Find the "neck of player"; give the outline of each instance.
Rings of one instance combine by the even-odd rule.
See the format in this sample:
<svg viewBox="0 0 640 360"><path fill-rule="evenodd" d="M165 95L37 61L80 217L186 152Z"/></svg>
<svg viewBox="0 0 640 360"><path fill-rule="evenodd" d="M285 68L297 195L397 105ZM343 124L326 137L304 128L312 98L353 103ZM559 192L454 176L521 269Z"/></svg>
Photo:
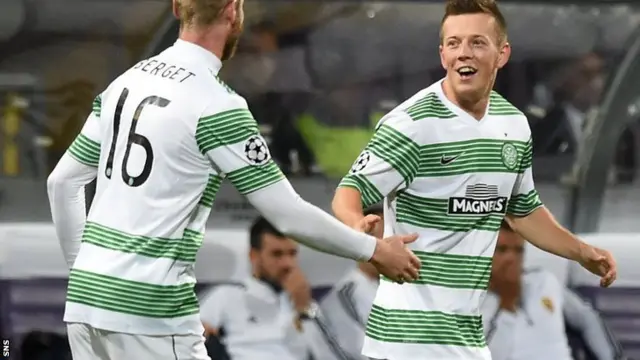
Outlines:
<svg viewBox="0 0 640 360"><path fill-rule="evenodd" d="M443 85L443 91L447 99L464 111L468 113L477 120L481 120L484 116L489 102L490 93L493 86L492 83L487 89L483 89L476 93L463 96L455 92L448 78L445 78Z"/></svg>
<svg viewBox="0 0 640 360"><path fill-rule="evenodd" d="M180 30L179 39L195 44L213 53L218 59L222 58L224 47L227 40L227 34L224 28L216 25L212 25L206 28L192 27L185 27Z"/></svg>

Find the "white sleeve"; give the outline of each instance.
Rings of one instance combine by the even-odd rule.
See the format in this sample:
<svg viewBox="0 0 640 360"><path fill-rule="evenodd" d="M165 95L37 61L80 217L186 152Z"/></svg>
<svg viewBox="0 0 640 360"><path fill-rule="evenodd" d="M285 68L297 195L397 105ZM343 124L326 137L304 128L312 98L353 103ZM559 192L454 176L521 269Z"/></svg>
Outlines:
<svg viewBox="0 0 640 360"><path fill-rule="evenodd" d="M568 325L578 331L581 335L585 344L597 358L597 360L617 360L623 358L622 351L620 346L596 311L576 294L569 289L565 289L563 293L564 298L563 311L565 319Z"/></svg>
<svg viewBox="0 0 640 360"><path fill-rule="evenodd" d="M230 97L228 102L222 106L218 104L205 109L196 129L196 141L201 152L207 156L215 168L226 176L240 193L246 196L249 202L270 222L277 228L297 241L320 251L360 261L369 261L374 252L377 240L373 237L353 230L325 212L305 201L298 195L271 158L265 140L260 136L257 124L241 97Z"/></svg>
<svg viewBox="0 0 640 360"><path fill-rule="evenodd" d="M535 210L543 205L534 184L532 169L533 155L532 138L529 138L528 143L521 143L513 145L520 157L519 161L517 178L510 198L508 202L507 213L511 215L521 217L529 215Z"/></svg>
<svg viewBox="0 0 640 360"><path fill-rule="evenodd" d="M47 185L48 195L52 217L58 239L68 266L72 267L78 253L86 220L86 210L84 186L96 178L100 152L101 135L99 123L100 109L100 95L93 102L93 110L87 119L81 132L75 139L47 179Z"/></svg>
<svg viewBox="0 0 640 360"><path fill-rule="evenodd" d="M420 127L406 112L395 112L387 115L380 121L372 138L356 160L348 174L341 181L338 187L349 187L359 190L362 206L366 208L379 202L390 193L398 189L409 186L418 173L420 161L419 131Z"/></svg>

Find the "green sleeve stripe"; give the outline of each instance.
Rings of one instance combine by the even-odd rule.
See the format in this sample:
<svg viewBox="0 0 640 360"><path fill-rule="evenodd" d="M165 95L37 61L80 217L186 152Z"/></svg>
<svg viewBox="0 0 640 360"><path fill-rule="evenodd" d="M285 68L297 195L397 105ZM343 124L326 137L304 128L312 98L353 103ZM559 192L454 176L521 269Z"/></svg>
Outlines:
<svg viewBox="0 0 640 360"><path fill-rule="evenodd" d="M201 198L199 204L210 208L212 207L217 193L220 188L223 179L220 175L209 175L209 179Z"/></svg>
<svg viewBox="0 0 640 360"><path fill-rule="evenodd" d="M249 110L240 108L226 111L210 116L199 118L196 130L196 141L200 151L204 154L216 148L237 143L245 140L251 136L259 134L258 128L257 124Z"/></svg>
<svg viewBox="0 0 640 360"><path fill-rule="evenodd" d="M249 165L229 173L227 177L241 194L246 195L269 186L285 178L278 166L271 159L269 162L263 165Z"/></svg>
<svg viewBox="0 0 640 360"><path fill-rule="evenodd" d="M68 149L68 153L75 159L79 162L92 167L97 167L99 162L100 156L100 144L90 139L83 134L79 134L73 142Z"/></svg>
<svg viewBox="0 0 640 360"><path fill-rule="evenodd" d="M517 216L525 216L533 212L534 210L543 205L536 190L532 190L525 194L519 194L511 197L508 202L507 211L510 214Z"/></svg>
<svg viewBox="0 0 640 360"><path fill-rule="evenodd" d="M95 115L99 118L101 114L101 95L98 95L94 100L92 106L92 110Z"/></svg>
<svg viewBox="0 0 640 360"><path fill-rule="evenodd" d="M357 189L361 193L361 198L362 206L366 208L379 202L383 199L383 196L373 183L368 180L366 176L354 174L349 174L341 180L338 186L341 187L349 187Z"/></svg>
<svg viewBox="0 0 640 360"><path fill-rule="evenodd" d="M524 151L523 156L520 167L520 172L524 172L525 171L532 166L533 160L533 153L532 140L530 139L527 143L525 148Z"/></svg>
<svg viewBox="0 0 640 360"><path fill-rule="evenodd" d="M420 155L420 147L411 139L392 127L387 125L382 125L376 132L367 147L377 157L383 160L396 170L403 178L406 184L410 184L413 180L418 172Z"/></svg>

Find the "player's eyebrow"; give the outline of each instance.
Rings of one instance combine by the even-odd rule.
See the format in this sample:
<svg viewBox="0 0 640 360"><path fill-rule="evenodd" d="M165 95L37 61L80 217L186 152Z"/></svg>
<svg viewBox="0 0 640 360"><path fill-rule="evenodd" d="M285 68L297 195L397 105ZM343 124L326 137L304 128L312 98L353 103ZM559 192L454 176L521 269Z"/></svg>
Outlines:
<svg viewBox="0 0 640 360"><path fill-rule="evenodd" d="M490 35L482 34L468 34L464 35L453 35L446 38L445 38L443 42L447 42L452 40L460 42L465 38L472 40L481 39L488 42L491 42L492 40Z"/></svg>

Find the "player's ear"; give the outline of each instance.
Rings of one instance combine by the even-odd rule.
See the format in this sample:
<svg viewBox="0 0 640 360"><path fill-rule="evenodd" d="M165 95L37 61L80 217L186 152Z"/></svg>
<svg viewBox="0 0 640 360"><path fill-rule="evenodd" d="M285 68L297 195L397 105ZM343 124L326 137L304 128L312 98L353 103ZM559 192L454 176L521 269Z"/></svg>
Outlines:
<svg viewBox="0 0 640 360"><path fill-rule="evenodd" d="M444 70L447 70L447 66L443 52L444 47L443 49L442 41L439 46L439 53L441 62L441 66L442 66Z"/></svg>
<svg viewBox="0 0 640 360"><path fill-rule="evenodd" d="M222 14L223 19L227 21L231 24L234 24L239 16L237 2L240 0L230 0L225 6L222 10L221 14Z"/></svg>
<svg viewBox="0 0 640 360"><path fill-rule="evenodd" d="M500 48L500 52L499 54L497 67L500 69L504 67L507 63L510 57L511 53L511 49L510 45L507 41L503 41L503 42Z"/></svg>
<svg viewBox="0 0 640 360"><path fill-rule="evenodd" d="M176 19L179 19L179 5L178 1L180 0L172 0L172 8L173 14Z"/></svg>

